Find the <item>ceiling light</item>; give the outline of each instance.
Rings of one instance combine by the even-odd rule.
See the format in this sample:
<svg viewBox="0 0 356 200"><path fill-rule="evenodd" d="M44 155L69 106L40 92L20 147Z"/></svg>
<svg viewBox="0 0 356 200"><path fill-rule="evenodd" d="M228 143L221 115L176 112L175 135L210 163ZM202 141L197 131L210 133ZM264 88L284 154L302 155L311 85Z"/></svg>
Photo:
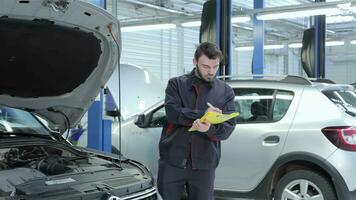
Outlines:
<svg viewBox="0 0 356 200"><path fill-rule="evenodd" d="M330 16L326 17L326 23L331 24L331 23L335 23L350 22L354 20L354 17L352 16Z"/></svg>
<svg viewBox="0 0 356 200"><path fill-rule="evenodd" d="M248 16L236 16L231 18L231 23L241 23L250 21L251 18ZM180 24L184 27L197 27L201 25L201 21L189 21L191 22L187 22Z"/></svg>
<svg viewBox="0 0 356 200"><path fill-rule="evenodd" d="M325 44L325 46L339 46L344 45L344 41L327 41Z"/></svg>
<svg viewBox="0 0 356 200"><path fill-rule="evenodd" d="M235 16L237 17L232 17L231 19L231 23L241 23L250 21L252 19L248 16Z"/></svg>
<svg viewBox="0 0 356 200"><path fill-rule="evenodd" d="M308 17L309 16L326 15L328 16L333 15L337 15L341 13L345 3L335 2L319 2L317 3L303 4L299 5L285 6L270 8L257 9L255 12L256 14L257 19L262 20L287 19L292 18ZM339 5L340 7L337 6Z"/></svg>
<svg viewBox="0 0 356 200"><path fill-rule="evenodd" d="M351 42L350 40L350 44L356 45L356 40L352 40Z"/></svg>
<svg viewBox="0 0 356 200"><path fill-rule="evenodd" d="M290 48L301 48L302 47L302 43L292 43L287 46Z"/></svg>
<svg viewBox="0 0 356 200"><path fill-rule="evenodd" d="M192 21L191 22L187 22L180 24L184 27L197 27L201 25L201 21Z"/></svg>
<svg viewBox="0 0 356 200"><path fill-rule="evenodd" d="M284 45L265 45L264 48L265 50L276 49L280 49L284 48Z"/></svg>
<svg viewBox="0 0 356 200"><path fill-rule="evenodd" d="M349 10L351 6L351 2L347 2L345 3L341 3L336 6L338 7L345 10Z"/></svg>
<svg viewBox="0 0 356 200"><path fill-rule="evenodd" d="M235 50L240 51L251 51L255 48L251 46L245 46L243 47L236 47Z"/></svg>
<svg viewBox="0 0 356 200"><path fill-rule="evenodd" d="M266 50L280 49L284 48L284 45L265 45L264 48ZM251 51L255 48L252 46L245 46L243 47L236 47L235 50L240 51Z"/></svg>
<svg viewBox="0 0 356 200"><path fill-rule="evenodd" d="M277 13L265 14L257 15L257 19L262 20L269 20L282 19L297 18L310 16L325 15L336 15L340 13L340 11L336 8L326 8L322 9L314 9L302 11L290 11Z"/></svg>
<svg viewBox="0 0 356 200"><path fill-rule="evenodd" d="M136 26L132 26L122 27L121 30L123 32L128 32L143 31L152 30L169 29L176 28L176 25L174 24L156 24L152 25L146 25Z"/></svg>

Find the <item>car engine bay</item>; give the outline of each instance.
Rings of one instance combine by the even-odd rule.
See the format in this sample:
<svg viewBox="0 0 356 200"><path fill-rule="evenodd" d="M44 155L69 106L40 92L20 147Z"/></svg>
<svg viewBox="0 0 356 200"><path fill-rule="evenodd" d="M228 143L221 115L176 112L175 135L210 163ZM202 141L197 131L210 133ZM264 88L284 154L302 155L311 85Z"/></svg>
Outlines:
<svg viewBox="0 0 356 200"><path fill-rule="evenodd" d="M140 185L134 189L126 190L130 192L147 187L152 184L146 176L146 172L138 165L133 164L127 160L121 163L114 162L113 159L87 152L82 152L58 143L50 143L52 144L30 145L18 145L4 148L0 148L0 197L17 196L28 196L45 198L50 197L52 194L57 196L64 195L80 195L91 194L97 192L110 191L130 187L136 184Z"/></svg>

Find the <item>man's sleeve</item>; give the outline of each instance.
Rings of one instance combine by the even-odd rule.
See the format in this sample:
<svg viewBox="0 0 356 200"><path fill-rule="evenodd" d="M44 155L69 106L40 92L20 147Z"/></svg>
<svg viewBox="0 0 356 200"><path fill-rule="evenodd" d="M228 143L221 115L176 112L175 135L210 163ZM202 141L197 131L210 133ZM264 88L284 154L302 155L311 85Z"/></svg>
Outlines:
<svg viewBox="0 0 356 200"><path fill-rule="evenodd" d="M235 128L236 122L235 118L233 118L220 124L211 125L209 129L206 133L208 136L210 140L224 140L228 138L231 134ZM235 112L236 112L235 104L234 101L235 95L233 91L230 87L226 87L227 92L226 93L226 99L224 107L221 112L225 114L229 114Z"/></svg>
<svg viewBox="0 0 356 200"><path fill-rule="evenodd" d="M178 86L177 80L178 79L174 78L169 80L166 90L165 102L165 106L166 114L168 122L170 122L177 125L187 126L191 126L194 120L199 118L204 115L205 111L206 110L197 110L184 107L179 92L180 92Z"/></svg>

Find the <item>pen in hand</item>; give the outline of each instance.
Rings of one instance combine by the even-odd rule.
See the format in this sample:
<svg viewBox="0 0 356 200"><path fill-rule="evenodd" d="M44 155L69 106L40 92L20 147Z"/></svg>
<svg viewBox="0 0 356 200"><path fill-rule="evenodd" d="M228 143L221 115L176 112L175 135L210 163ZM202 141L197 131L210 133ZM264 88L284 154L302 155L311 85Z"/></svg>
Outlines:
<svg viewBox="0 0 356 200"><path fill-rule="evenodd" d="M221 114L223 112L218 108L213 106L211 103L207 102L207 104L209 107L206 112L211 111L212 112L216 112Z"/></svg>

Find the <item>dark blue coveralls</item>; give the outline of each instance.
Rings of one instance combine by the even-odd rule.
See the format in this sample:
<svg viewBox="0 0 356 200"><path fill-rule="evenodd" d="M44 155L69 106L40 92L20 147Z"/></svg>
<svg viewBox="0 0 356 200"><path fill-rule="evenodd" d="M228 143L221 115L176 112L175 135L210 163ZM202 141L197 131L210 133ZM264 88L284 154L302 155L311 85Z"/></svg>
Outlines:
<svg viewBox="0 0 356 200"><path fill-rule="evenodd" d="M220 140L227 139L235 128L235 120L232 119L221 124L211 125L208 131L204 133L196 131L192 132L187 132L194 121L202 116L208 108L207 102L222 110L222 113L227 114L235 112L234 98L235 96L233 90L223 81L215 79L210 83L206 82L195 76L194 69L191 73L170 79L166 88L165 107L168 123L164 126L160 140L159 146L160 158L159 162L158 181L157 183L159 192L164 200L179 200L186 185L189 200L208 200L213 199L213 191L215 175L215 170L218 165L221 154Z"/></svg>

